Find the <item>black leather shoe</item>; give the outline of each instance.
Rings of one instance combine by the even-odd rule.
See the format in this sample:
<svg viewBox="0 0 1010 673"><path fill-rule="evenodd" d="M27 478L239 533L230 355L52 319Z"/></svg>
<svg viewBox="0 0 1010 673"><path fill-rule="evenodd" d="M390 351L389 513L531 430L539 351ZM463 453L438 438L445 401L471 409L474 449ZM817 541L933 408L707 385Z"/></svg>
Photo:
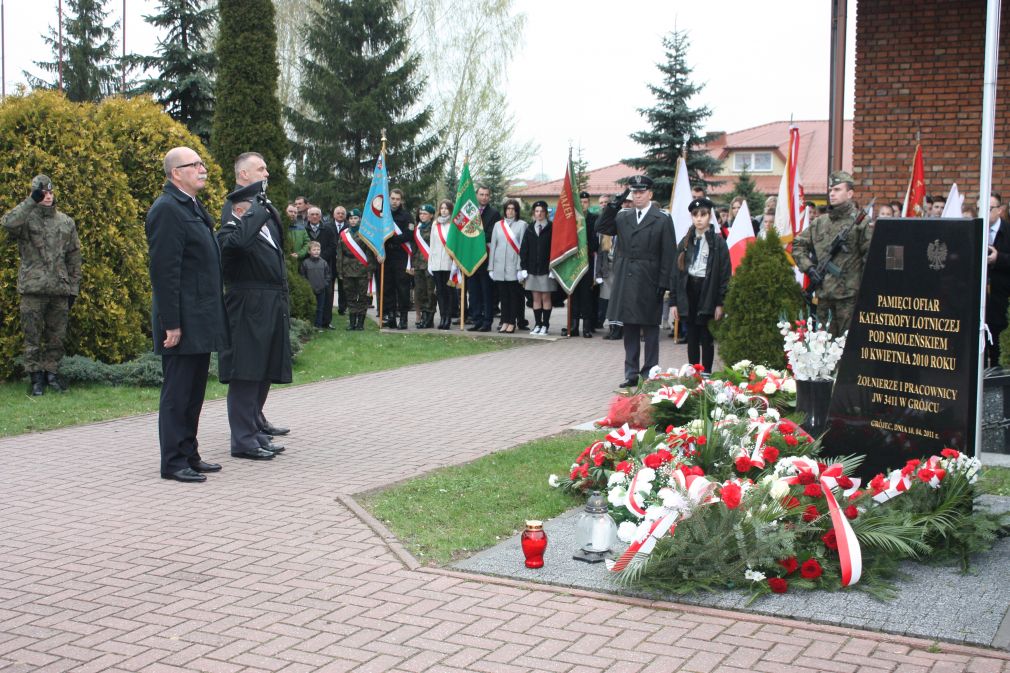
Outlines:
<svg viewBox="0 0 1010 673"><path fill-rule="evenodd" d="M29 393L33 396L43 396L45 389L45 374L41 371L30 373L30 380Z"/></svg>
<svg viewBox="0 0 1010 673"><path fill-rule="evenodd" d="M62 393L68 390L67 386L63 382L56 373L47 371L45 372L46 384L56 392Z"/></svg>
<svg viewBox="0 0 1010 673"><path fill-rule="evenodd" d="M279 427L268 423L262 430L266 434L273 436L279 436L286 435L290 432L290 428Z"/></svg>
<svg viewBox="0 0 1010 673"><path fill-rule="evenodd" d="M160 475L164 479L168 479L186 483L196 483L206 481L206 477L191 468L187 467L173 473Z"/></svg>
<svg viewBox="0 0 1010 673"><path fill-rule="evenodd" d="M585 338L591 338L594 336L593 335L592 331L588 329L584 329L583 332L582 336Z"/></svg>
<svg viewBox="0 0 1010 673"><path fill-rule="evenodd" d="M190 466L193 471L199 473L208 473L221 471L222 467L220 464L212 463L208 463L200 459L197 463Z"/></svg>
<svg viewBox="0 0 1010 673"><path fill-rule="evenodd" d="M231 453L232 457L242 458L254 460L273 460L275 453L259 448L244 451Z"/></svg>
<svg viewBox="0 0 1010 673"><path fill-rule="evenodd" d="M268 451L274 454L278 454L285 451L285 446L271 443L265 446L261 446L260 448L266 451Z"/></svg>
<svg viewBox="0 0 1010 673"><path fill-rule="evenodd" d="M638 383L638 378L633 378L625 381L620 384L620 387L625 388L633 388L637 387Z"/></svg>
<svg viewBox="0 0 1010 673"><path fill-rule="evenodd" d="M491 332L492 330L492 324L490 323L484 323L475 331L484 332Z"/></svg>

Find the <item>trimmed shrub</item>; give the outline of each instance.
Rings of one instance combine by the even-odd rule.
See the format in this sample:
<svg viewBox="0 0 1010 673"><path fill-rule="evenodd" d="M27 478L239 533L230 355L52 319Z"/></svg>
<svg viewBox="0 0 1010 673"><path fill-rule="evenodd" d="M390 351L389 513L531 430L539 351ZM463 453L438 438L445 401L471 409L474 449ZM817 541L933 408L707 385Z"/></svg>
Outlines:
<svg viewBox="0 0 1010 673"><path fill-rule="evenodd" d="M715 325L721 359L727 366L744 359L778 369L785 369L786 361L783 346L783 339L776 324L782 316L792 319L800 313L805 303L801 289L795 280L792 268L775 231L769 231L766 236L749 245L746 254L731 281L725 303L725 318Z"/></svg>

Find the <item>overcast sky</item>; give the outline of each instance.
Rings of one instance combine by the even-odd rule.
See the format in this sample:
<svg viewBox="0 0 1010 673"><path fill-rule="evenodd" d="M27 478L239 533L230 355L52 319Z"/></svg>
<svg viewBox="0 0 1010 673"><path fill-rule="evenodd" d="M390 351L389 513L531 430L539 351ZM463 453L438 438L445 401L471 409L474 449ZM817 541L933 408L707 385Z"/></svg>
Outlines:
<svg viewBox="0 0 1010 673"><path fill-rule="evenodd" d="M515 0L517 10L527 14L526 30L509 71L506 87L520 136L534 139L542 150L525 173L529 176L542 172L558 178L563 172L569 144L580 147L591 168L608 165L642 152L627 134L645 127L637 109L654 105L648 86L662 82L656 64L663 60L662 37L675 29L688 31L691 43L689 59L695 81L705 87L691 104L710 106L712 113L705 130L734 131L778 120L827 119L829 106L830 0L712 0L705 2L642 0L626 4L609 0ZM42 39L50 25L56 25L56 0L2 0L5 16L5 81L8 93L23 79L23 69L41 74L31 62L52 58ZM158 34L141 17L157 10L157 0L126 0L126 50L137 53L153 53ZM855 0L850 0L847 35L846 117L852 116ZM123 0L108 2L113 21L122 18Z"/></svg>

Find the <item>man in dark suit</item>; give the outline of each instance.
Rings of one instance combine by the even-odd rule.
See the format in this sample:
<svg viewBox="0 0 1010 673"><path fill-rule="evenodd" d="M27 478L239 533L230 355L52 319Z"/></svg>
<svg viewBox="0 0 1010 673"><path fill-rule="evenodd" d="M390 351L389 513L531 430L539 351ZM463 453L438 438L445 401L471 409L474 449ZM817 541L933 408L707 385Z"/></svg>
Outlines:
<svg viewBox="0 0 1010 673"><path fill-rule="evenodd" d="M281 227L279 215L266 196L266 184L269 174L262 155L248 151L235 160L236 189L227 196L226 208L231 214L224 218L218 235L226 286L225 301L232 345L219 353L219 379L229 385L227 400L232 456L256 460L269 460L285 449L271 442L272 435L288 433L286 428L276 428L265 421L263 409L272 383L290 383L292 379L290 336L290 317L287 276L280 235Z"/></svg>
<svg viewBox="0 0 1010 673"><path fill-rule="evenodd" d="M333 278L336 274L335 270L337 250L337 229L333 222L325 221L319 208L315 206L310 206L307 217L306 232L309 242L316 241L322 246L320 256L329 266L331 274L331 281L328 285L324 302L324 310L322 318L322 325L328 329L334 329L332 325L333 293Z"/></svg>
<svg viewBox="0 0 1010 673"><path fill-rule="evenodd" d="M347 217L347 212L344 206L338 205L333 210L333 219L332 224L335 237L336 247L334 257L334 264L332 268L331 291L331 298L334 294L334 285L336 289L338 312L339 315L345 315L347 308L347 299L343 286L343 281L336 267L336 263L340 254L339 250L340 246L339 242L342 231L348 226ZM331 306L328 313L325 317L329 326L332 319L332 308Z"/></svg>
<svg viewBox="0 0 1010 673"><path fill-rule="evenodd" d="M220 471L221 465L203 462L198 450L197 431L205 393L210 353L226 347L228 339L221 293L222 282L220 250L214 238L212 218L195 196L206 184L207 168L194 149L179 146L169 151L163 160L167 181L162 192L148 212L145 229L149 250L152 297L152 330L155 353L162 355L163 382L160 399L158 424L161 453L161 477L184 482L202 482L206 480L204 473Z"/></svg>
<svg viewBox="0 0 1010 673"><path fill-rule="evenodd" d="M634 176L628 182L633 207L620 211L621 205L628 192L617 197L604 208L596 224L596 234L617 235L620 243L616 250L612 274L614 281L607 316L609 320L623 323L623 338L625 350L625 379L621 387L636 387L640 377L646 377L650 369L658 364L658 336L664 296L672 282L675 244L671 217L652 203L652 180L646 176ZM642 335L644 338L644 362L640 363Z"/></svg>
<svg viewBox="0 0 1010 673"><path fill-rule="evenodd" d="M477 268L472 276L467 279L468 309L468 316L473 317L474 325L467 331L491 332L496 302L494 295L494 288L488 270L486 258ZM476 192L483 227L485 232L486 242L489 246L497 222L502 219L500 213L490 204L491 194L490 188L484 185L479 185Z"/></svg>

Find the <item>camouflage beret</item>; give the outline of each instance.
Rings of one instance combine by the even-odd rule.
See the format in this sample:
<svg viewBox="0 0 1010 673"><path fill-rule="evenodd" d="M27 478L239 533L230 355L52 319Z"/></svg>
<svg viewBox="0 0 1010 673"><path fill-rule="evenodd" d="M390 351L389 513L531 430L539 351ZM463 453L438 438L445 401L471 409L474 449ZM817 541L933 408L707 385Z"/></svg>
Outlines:
<svg viewBox="0 0 1010 673"><path fill-rule="evenodd" d="M33 191L40 188L50 191L53 189L52 180L47 176L43 174L39 174L33 178L31 185Z"/></svg>
<svg viewBox="0 0 1010 673"><path fill-rule="evenodd" d="M854 187L854 179L848 172L842 171L835 171L830 174L829 179L829 187L833 187L841 183L848 183L849 187Z"/></svg>

